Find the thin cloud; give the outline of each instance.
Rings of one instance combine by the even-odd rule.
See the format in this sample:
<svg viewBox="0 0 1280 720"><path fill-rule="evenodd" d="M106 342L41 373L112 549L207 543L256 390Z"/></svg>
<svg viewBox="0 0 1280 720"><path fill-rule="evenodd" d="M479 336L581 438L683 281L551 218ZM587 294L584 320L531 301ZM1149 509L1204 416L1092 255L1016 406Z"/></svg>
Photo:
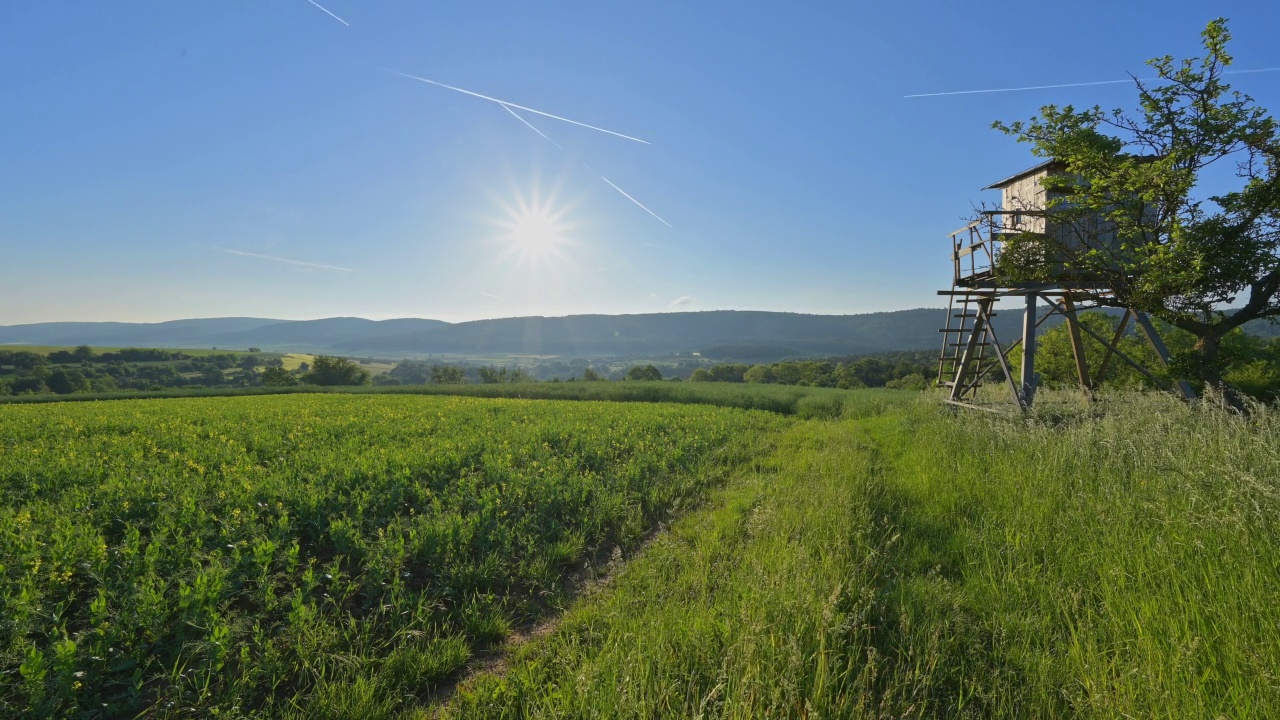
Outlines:
<svg viewBox="0 0 1280 720"><path fill-rule="evenodd" d="M485 100L511 108L522 110L557 120L643 144L650 144L649 142L632 136L588 124L496 98L442 83L425 78L389 69L384 71L400 76Z"/></svg>
<svg viewBox="0 0 1280 720"><path fill-rule="evenodd" d="M1152 82L1157 81L1161 78L1130 78L1122 80L1114 80L1018 87L954 91L905 95L904 98L911 98L983 94L1049 89L1083 87L1130 83L1136 80L1142 82ZM1244 74L1273 72L1280 71L1280 67L1227 71L1222 74Z"/></svg>
<svg viewBox="0 0 1280 720"><path fill-rule="evenodd" d="M354 269L285 258L238 250L223 248L214 248L217 250L228 254L271 261L286 264L303 267L344 272L355 272Z"/></svg>
<svg viewBox="0 0 1280 720"><path fill-rule="evenodd" d="M686 295L675 299L670 304L671 307L685 307L693 304L694 300L692 297Z"/></svg>
<svg viewBox="0 0 1280 720"><path fill-rule="evenodd" d="M505 298L499 295L483 291L479 291L478 294L484 297L496 300L504 300Z"/></svg>
<svg viewBox="0 0 1280 720"><path fill-rule="evenodd" d="M662 218L635 199L616 185L587 165L583 162L583 167L597 176L616 190L632 202L660 221L670 227L672 226ZM506 104L500 102L499 104L510 114L540 136L542 137L562 151L566 149L530 123Z"/></svg>
<svg viewBox="0 0 1280 720"><path fill-rule="evenodd" d="M323 6L313 0L306 0L311 4L344 25L350 27L349 23Z"/></svg>
<svg viewBox="0 0 1280 720"><path fill-rule="evenodd" d="M603 175L599 175L600 179L606 183L633 203L668 227L670 228L673 226L615 184ZM584 165L590 171L590 167Z"/></svg>
<svg viewBox="0 0 1280 720"><path fill-rule="evenodd" d="M509 106L504 103L499 103L501 107L534 132L545 139L563 152L564 148L536 127L530 123L523 117L517 113Z"/></svg>

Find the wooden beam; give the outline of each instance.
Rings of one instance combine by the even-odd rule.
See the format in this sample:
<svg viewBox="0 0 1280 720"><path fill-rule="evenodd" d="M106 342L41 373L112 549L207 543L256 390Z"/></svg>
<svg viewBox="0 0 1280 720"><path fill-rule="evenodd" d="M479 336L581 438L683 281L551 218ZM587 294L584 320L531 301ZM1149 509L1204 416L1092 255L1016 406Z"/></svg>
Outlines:
<svg viewBox="0 0 1280 720"><path fill-rule="evenodd" d="M954 384L951 390L950 400L959 401L964 388L964 377L974 358L974 350L978 344L978 340L984 329L985 317L980 313L975 320L974 326L968 338L958 367L953 380ZM987 299L979 301L980 305L991 302Z"/></svg>
<svg viewBox="0 0 1280 720"><path fill-rule="evenodd" d="M1006 377L1006 381L1010 387L1015 401L1021 410L1028 410L1028 404L1021 391L1018 383L1014 378L1005 354L1000 345L993 326L988 326L988 334L990 335L991 343L994 347L997 359ZM992 301L980 306L980 312L985 312L988 316Z"/></svg>
<svg viewBox="0 0 1280 720"><path fill-rule="evenodd" d="M1132 313L1132 309L1126 309L1111 343L1106 346L1106 353L1094 377L1094 382L1100 384L1104 376L1110 360L1123 336L1127 328Z"/></svg>
<svg viewBox="0 0 1280 720"><path fill-rule="evenodd" d="M1036 333L1039 324L1036 320L1038 305L1038 294L1027 294L1025 298L1022 339L1021 378L1022 395L1027 408L1032 404L1037 383L1035 371Z"/></svg>
<svg viewBox="0 0 1280 720"><path fill-rule="evenodd" d="M1087 395L1091 393L1092 387L1089 375L1087 360L1080 332L1080 325L1075 309L1073 301L1069 295L1063 295L1063 313L1066 318L1078 377L1081 387Z"/></svg>
<svg viewBox="0 0 1280 720"><path fill-rule="evenodd" d="M1135 311L1134 315L1137 324L1162 363L1167 369L1170 365L1170 353L1150 319L1146 312ZM1196 393L1189 383L1185 380L1178 380L1175 384L1183 398L1187 400L1195 399Z"/></svg>

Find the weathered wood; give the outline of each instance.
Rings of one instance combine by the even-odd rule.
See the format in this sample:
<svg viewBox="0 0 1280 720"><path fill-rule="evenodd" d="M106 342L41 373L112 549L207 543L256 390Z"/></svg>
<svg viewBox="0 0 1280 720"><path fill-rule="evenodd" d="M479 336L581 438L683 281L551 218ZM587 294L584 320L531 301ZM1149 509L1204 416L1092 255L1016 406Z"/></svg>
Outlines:
<svg viewBox="0 0 1280 720"><path fill-rule="evenodd" d="M1038 295L1033 293L1025 296L1022 342L1021 383L1023 397L1028 408L1033 402L1037 381L1035 370L1036 332L1039 324L1036 319L1038 307Z"/></svg>
<svg viewBox="0 0 1280 720"><path fill-rule="evenodd" d="M1170 360L1170 353L1156 329L1145 312L1134 311L1136 323L1164 366L1169 368ZM1195 399L1196 393L1187 380L1178 380L1175 384L1183 398L1187 400Z"/></svg>
<svg viewBox="0 0 1280 720"><path fill-rule="evenodd" d="M1086 394L1090 394L1092 388L1089 375L1087 360L1080 333L1080 323L1076 314L1072 298L1068 295L1063 295L1063 313L1066 319L1079 381L1082 388Z"/></svg>
<svg viewBox="0 0 1280 720"><path fill-rule="evenodd" d="M1005 375L1008 384L1011 389L1013 397L1021 410L1027 410L1029 405L1022 393L1019 385L1014 378L1005 353L1001 348L994 327L988 323L987 332L990 338L990 344L995 347L997 360ZM983 308L988 313L992 303L987 303Z"/></svg>
<svg viewBox="0 0 1280 720"><path fill-rule="evenodd" d="M1005 414L996 409L977 405L960 401L947 399L944 402L951 405L972 409L979 410L999 415Z"/></svg>
<svg viewBox="0 0 1280 720"><path fill-rule="evenodd" d="M980 315L976 319L961 357L961 361L953 380L955 384L950 395L951 400L958 401L962 394L965 374L974 358L974 351L978 344L979 337L984 333L984 318Z"/></svg>
<svg viewBox="0 0 1280 720"><path fill-rule="evenodd" d="M1133 310L1126 309L1111 343L1106 346L1106 352L1094 377L1095 384L1100 384L1104 376L1113 353L1117 351L1119 342L1121 341L1126 330Z"/></svg>

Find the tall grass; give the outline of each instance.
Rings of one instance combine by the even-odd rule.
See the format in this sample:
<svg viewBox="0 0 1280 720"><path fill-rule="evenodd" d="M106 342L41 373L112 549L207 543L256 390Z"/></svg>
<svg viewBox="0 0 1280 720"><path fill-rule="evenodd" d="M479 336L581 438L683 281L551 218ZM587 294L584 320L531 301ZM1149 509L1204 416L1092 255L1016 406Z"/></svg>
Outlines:
<svg viewBox="0 0 1280 720"><path fill-rule="evenodd" d="M0 396L0 405L104 400L340 393L347 394L393 394L442 395L496 398L633 402L668 402L764 410L786 415L839 417L847 399L855 409L902 400L882 390L846 390L792 386L732 383L600 382L436 385L323 387L313 386L147 390L94 394Z"/></svg>
<svg viewBox="0 0 1280 720"><path fill-rule="evenodd" d="M480 674L465 685L448 711L456 717L1271 717L1280 713L1280 417L1264 409L1245 419L1151 395L1125 395L1078 413L1068 401L1030 419L951 414L930 403L845 422L801 422L788 431L776 453L723 490L716 507L686 518L629 564L610 585L569 612L555 633L519 649L504 673Z"/></svg>

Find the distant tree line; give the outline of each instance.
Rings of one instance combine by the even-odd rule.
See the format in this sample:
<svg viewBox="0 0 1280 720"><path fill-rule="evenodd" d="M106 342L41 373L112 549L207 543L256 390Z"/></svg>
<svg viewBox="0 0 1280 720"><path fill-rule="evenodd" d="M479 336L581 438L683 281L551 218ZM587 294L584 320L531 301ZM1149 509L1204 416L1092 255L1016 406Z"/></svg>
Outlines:
<svg viewBox="0 0 1280 720"><path fill-rule="evenodd" d="M59 350L44 354L29 351L0 350L0 395L58 393L106 393L125 390L158 390L174 388L224 388L310 384L319 385L357 385L370 383L370 373L355 362L341 358L318 356L292 370L285 369L279 357L262 359L258 354L219 353L197 356L167 350L132 348L96 354L86 345L70 350Z"/></svg>
<svg viewBox="0 0 1280 720"><path fill-rule="evenodd" d="M888 387L898 389L924 389L932 372L937 358L925 351L845 359L789 361L750 365L738 363L726 363L696 370L689 380L695 382L727 382L829 387L845 389L877 387Z"/></svg>

